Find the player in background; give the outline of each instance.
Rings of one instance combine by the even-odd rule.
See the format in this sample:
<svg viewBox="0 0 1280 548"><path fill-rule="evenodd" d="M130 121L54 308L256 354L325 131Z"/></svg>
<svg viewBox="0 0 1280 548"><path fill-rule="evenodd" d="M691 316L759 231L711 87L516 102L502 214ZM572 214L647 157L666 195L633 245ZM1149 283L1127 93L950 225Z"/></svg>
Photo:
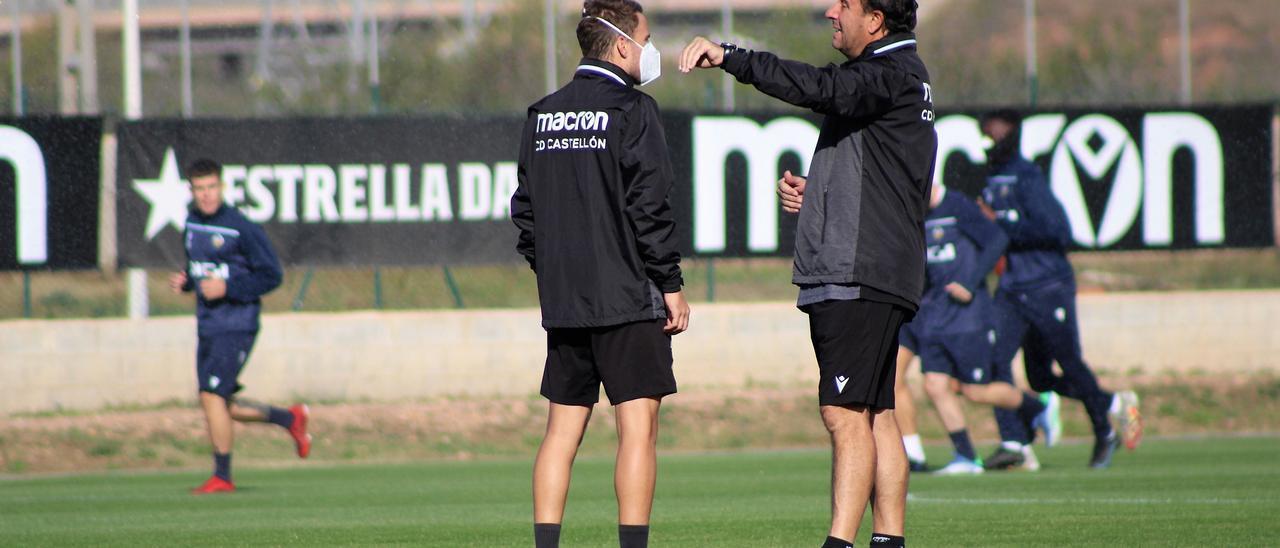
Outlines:
<svg viewBox="0 0 1280 548"><path fill-rule="evenodd" d="M533 466L534 542L538 548L558 546L572 466L602 385L615 412L619 441L615 472L620 547L637 548L647 546L657 469L656 452L659 407L662 398L677 391L670 338L688 328L689 309L682 292L683 283L670 194L675 178L656 101L634 87L652 82L660 73L659 53L650 41L649 23L640 4L631 0L588 0L575 32L584 57L567 86L531 105L523 132L518 168L518 188L511 201L512 218L519 230L518 249L536 274L543 326L547 331L548 351L540 392L549 402L546 432Z"/></svg>
<svg viewBox="0 0 1280 548"><path fill-rule="evenodd" d="M1083 359L1076 310L1076 289L1074 272L1066 254L1072 236L1064 207L1056 200L1041 170L1021 155L1021 117L1015 112L1003 110L987 114L981 119L982 132L992 142L988 154L988 180L982 196L984 205L1010 239L1005 273L1001 277L994 301L998 338L996 349L996 379L1012 383L1012 360L1020 347L1024 349L1024 364L1029 385L1038 392L1052 391L1083 403L1096 437L1089 467L1107 468L1121 442L1132 451L1139 444L1142 432L1138 396L1130 390L1112 394L1101 389L1095 375ZM1009 411L997 409L995 413L1002 440L1001 446L986 462L987 469L1004 469L1022 464L1023 455L1019 448L1028 444L1032 435ZM1057 361L1063 375L1054 375L1052 362Z"/></svg>
<svg viewBox="0 0 1280 548"><path fill-rule="evenodd" d="M918 430L916 415L916 406L906 377L907 371L916 356L913 351L902 346L900 329L900 343L896 355L895 402L894 415L901 434L910 472L927 472L931 470L927 463L927 457Z"/></svg>
<svg viewBox="0 0 1280 548"><path fill-rule="evenodd" d="M304 404L285 409L236 400L235 395L243 388L237 381L258 335L261 297L279 286L282 280L282 269L264 230L224 203L221 165L203 158L192 163L186 173L193 201L183 233L187 270L170 275L170 287L176 293L195 292L198 335L197 358L197 377L200 403L206 419L208 433L213 449L214 473L204 484L194 490L195 495L235 491L231 473L231 456L233 444L233 422L269 422L285 429L294 440L297 456L305 459L310 452L311 438L307 432L308 410Z"/></svg>
<svg viewBox="0 0 1280 548"><path fill-rule="evenodd" d="M924 225L926 244L926 282L919 312L912 322L904 325L899 335L900 346L920 356L925 387L953 444L955 455L951 463L936 472L943 475L981 473L983 469L967 430L961 401L956 392L973 402L1010 410L1028 430L1043 429L1051 439L1058 434L1048 429L1046 407L1036 395L1021 391L1010 383L992 379L992 356L999 334L993 329L991 298L986 285L986 277L1005 250L1009 240L1001 229L985 217L977 205L961 193L934 184L931 193L930 210Z"/></svg>

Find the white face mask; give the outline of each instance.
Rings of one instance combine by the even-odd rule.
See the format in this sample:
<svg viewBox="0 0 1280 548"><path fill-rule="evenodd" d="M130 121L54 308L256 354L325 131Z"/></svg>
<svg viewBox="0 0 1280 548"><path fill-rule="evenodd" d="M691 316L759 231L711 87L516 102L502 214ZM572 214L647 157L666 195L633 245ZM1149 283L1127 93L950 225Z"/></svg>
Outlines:
<svg viewBox="0 0 1280 548"><path fill-rule="evenodd" d="M640 63L640 85L643 86L648 84L659 78L661 74L661 55L659 51L653 44L651 40L648 44L642 46L630 36L608 21L599 17L593 17L612 29L614 31L631 41L642 48Z"/></svg>

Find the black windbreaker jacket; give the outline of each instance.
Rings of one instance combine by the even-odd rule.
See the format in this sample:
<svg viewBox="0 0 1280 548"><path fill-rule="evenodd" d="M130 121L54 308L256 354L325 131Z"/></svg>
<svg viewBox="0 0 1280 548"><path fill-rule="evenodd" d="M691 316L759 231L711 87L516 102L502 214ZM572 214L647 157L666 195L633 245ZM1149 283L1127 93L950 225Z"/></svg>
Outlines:
<svg viewBox="0 0 1280 548"><path fill-rule="evenodd" d="M570 83L530 107L522 136L518 173L519 184L511 203L511 218L520 231L517 247L536 273L544 328L601 327L666 317L663 293L679 292L683 284L674 232L675 223L668 199L675 177L655 100L634 88L636 81L615 65L585 58Z"/></svg>
<svg viewBox="0 0 1280 548"><path fill-rule="evenodd" d="M727 56L722 67L739 80L784 101L825 115L809 173L796 234L793 280L797 285L852 284L871 287L918 306L925 274L923 229L937 149L931 88L926 67L917 54L915 36L899 32L869 45L861 56L846 63L819 68L803 63L784 60L765 52L738 51Z"/></svg>

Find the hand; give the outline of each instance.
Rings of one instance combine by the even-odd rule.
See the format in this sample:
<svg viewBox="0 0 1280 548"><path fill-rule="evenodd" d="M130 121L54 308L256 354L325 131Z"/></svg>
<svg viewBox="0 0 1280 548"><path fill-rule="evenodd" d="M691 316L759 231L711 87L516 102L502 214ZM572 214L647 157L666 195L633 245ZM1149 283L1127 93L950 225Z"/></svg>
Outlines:
<svg viewBox="0 0 1280 548"><path fill-rule="evenodd" d="M983 200L980 197L977 201L977 204L985 217L986 217L990 220L995 221L997 216L994 210Z"/></svg>
<svg viewBox="0 0 1280 548"><path fill-rule="evenodd" d="M664 328L664 332L669 335L676 335L687 330L689 322L690 313L690 309L681 291L673 293L668 293L664 294L664 299L667 315L667 320Z"/></svg>
<svg viewBox="0 0 1280 548"><path fill-rule="evenodd" d="M782 203L784 211L791 213L798 213L802 205L804 190L807 182L806 178L793 175L789 170L784 172L783 177L778 181L777 193Z"/></svg>
<svg viewBox="0 0 1280 548"><path fill-rule="evenodd" d="M944 289L953 300L963 304L969 304L973 299L973 294L962 285L956 282L951 282L944 287Z"/></svg>
<svg viewBox="0 0 1280 548"><path fill-rule="evenodd" d="M697 37L684 49L679 59L678 68L680 72L687 73L694 68L711 68L720 66L724 59L724 49L721 45L714 43L703 37Z"/></svg>
<svg viewBox="0 0 1280 548"><path fill-rule="evenodd" d="M169 286L172 292L176 294L181 294L188 280L187 273L185 272L178 272L170 275L169 280Z"/></svg>
<svg viewBox="0 0 1280 548"><path fill-rule="evenodd" d="M200 281L200 286L201 294L206 301L214 301L225 297L227 288L225 280L211 276Z"/></svg>

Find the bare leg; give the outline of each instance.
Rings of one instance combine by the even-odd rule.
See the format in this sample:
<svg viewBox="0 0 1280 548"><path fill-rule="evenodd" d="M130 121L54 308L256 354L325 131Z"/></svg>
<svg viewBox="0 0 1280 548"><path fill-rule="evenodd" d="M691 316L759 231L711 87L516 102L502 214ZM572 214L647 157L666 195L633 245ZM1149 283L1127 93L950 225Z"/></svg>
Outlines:
<svg viewBox="0 0 1280 548"><path fill-rule="evenodd" d="M558 524L562 522L570 481L572 465L593 409L586 406L570 406L550 403L546 433L536 457L533 477L534 523Z"/></svg>
<svg viewBox="0 0 1280 548"><path fill-rule="evenodd" d="M925 376L925 389L931 400L947 432L955 432L966 428L966 423L960 398L955 392L952 386L952 378L944 373L927 372Z"/></svg>
<svg viewBox="0 0 1280 548"><path fill-rule="evenodd" d="M615 469L615 487L618 505L618 524L623 525L648 525L650 517L656 481L656 447L660 398L642 398L618 404L615 408L619 444Z"/></svg>
<svg viewBox="0 0 1280 548"><path fill-rule="evenodd" d="M915 355L908 349L900 346L898 349L895 378L895 408L893 413L896 418L898 428L903 436L917 435L916 409L906 378L906 372Z"/></svg>
<svg viewBox="0 0 1280 548"><path fill-rule="evenodd" d="M232 419L227 401L221 396L208 392L199 392L200 401L206 420L210 441L215 453L222 454L227 454L231 452L233 443Z"/></svg>
<svg viewBox="0 0 1280 548"><path fill-rule="evenodd" d="M229 405L230 415L235 421L242 422L264 422L268 419L267 415L263 410L264 406L254 404L245 402L237 402L233 400Z"/></svg>
<svg viewBox="0 0 1280 548"><path fill-rule="evenodd" d="M830 536L850 541L855 537L870 497L876 469L876 441L872 433L871 415L866 407L822 405L820 410L824 423L830 434L833 452L832 477L832 522ZM901 448L901 439L894 439L892 444Z"/></svg>
<svg viewBox="0 0 1280 548"><path fill-rule="evenodd" d="M1021 406L1023 399L1023 393L1017 388L1010 384L1002 382L995 382L985 385L962 385L962 391L966 398L976 403L991 405L999 408L1015 410Z"/></svg>
<svg viewBox="0 0 1280 548"><path fill-rule="evenodd" d="M901 440L901 432L899 428L899 420L895 420L894 410L876 410L872 416L872 429L875 441L876 453L875 484L873 494L873 532L896 536L904 536L906 501L909 471L907 459Z"/></svg>

